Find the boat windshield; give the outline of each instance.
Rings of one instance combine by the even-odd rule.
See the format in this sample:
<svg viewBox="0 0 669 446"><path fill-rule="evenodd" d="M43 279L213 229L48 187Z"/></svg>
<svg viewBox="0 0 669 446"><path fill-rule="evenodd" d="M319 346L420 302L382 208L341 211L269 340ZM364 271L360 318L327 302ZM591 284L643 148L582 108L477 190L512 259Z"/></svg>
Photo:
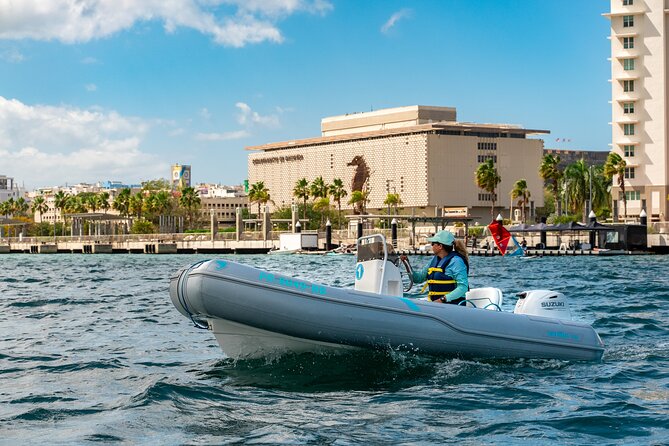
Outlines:
<svg viewBox="0 0 669 446"><path fill-rule="evenodd" d="M386 244L385 238L379 234L363 237L358 240L357 255L357 262L362 262L372 260L384 260L387 258L387 254L385 250Z"/></svg>

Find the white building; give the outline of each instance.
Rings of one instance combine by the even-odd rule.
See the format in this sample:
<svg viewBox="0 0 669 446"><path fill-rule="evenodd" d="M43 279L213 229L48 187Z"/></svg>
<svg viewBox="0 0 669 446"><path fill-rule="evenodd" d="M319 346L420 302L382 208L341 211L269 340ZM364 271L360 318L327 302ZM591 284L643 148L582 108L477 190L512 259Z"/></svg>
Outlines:
<svg viewBox="0 0 669 446"><path fill-rule="evenodd" d="M12 177L8 177L4 175L0 175L0 203L4 202L10 199L16 200L23 195L23 191L18 185Z"/></svg>
<svg viewBox="0 0 669 446"><path fill-rule="evenodd" d="M669 54L667 23L669 0L611 0L611 13L604 14L611 22L612 150L622 156L626 162L625 183L628 216L637 216L643 208L652 221L666 221L668 217L667 209L669 190L669 116L667 95ZM614 186L614 210L617 205L619 215L623 214L619 188Z"/></svg>

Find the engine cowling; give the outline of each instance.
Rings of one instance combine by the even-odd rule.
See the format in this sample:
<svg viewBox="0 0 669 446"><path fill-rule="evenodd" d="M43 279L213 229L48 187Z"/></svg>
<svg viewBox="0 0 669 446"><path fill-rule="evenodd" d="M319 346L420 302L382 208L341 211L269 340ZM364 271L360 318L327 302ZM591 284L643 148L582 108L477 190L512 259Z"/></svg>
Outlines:
<svg viewBox="0 0 669 446"><path fill-rule="evenodd" d="M567 300L564 294L550 290L529 290L517 294L518 299L513 313L539 316L559 319L572 320L570 308Z"/></svg>

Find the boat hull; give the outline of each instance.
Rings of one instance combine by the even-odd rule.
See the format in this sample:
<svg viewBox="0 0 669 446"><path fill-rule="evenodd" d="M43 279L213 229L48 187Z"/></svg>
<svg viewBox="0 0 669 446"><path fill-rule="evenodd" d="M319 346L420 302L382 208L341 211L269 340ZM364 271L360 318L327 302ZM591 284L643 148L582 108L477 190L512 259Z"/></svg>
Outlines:
<svg viewBox="0 0 669 446"><path fill-rule="evenodd" d="M549 318L477 309L337 288L265 271L226 260L212 260L196 264L177 273L171 280L170 293L173 303L181 313L197 322L204 321L214 332L224 352L232 358L251 358L284 351L311 351L324 349L353 348L390 349L449 356L495 358L548 358L591 361L601 359L605 346L589 324Z"/></svg>

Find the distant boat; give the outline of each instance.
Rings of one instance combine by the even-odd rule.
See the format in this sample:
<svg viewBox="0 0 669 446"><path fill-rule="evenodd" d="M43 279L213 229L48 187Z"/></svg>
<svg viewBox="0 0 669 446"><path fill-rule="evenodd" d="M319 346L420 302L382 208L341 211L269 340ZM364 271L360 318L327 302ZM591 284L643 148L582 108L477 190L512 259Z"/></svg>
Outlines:
<svg viewBox="0 0 669 446"><path fill-rule="evenodd" d="M268 254L277 255L289 255L298 253L301 250L297 249L273 249L268 252Z"/></svg>

